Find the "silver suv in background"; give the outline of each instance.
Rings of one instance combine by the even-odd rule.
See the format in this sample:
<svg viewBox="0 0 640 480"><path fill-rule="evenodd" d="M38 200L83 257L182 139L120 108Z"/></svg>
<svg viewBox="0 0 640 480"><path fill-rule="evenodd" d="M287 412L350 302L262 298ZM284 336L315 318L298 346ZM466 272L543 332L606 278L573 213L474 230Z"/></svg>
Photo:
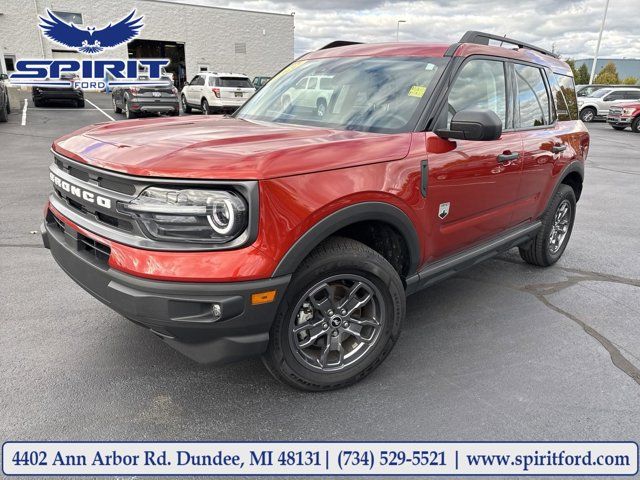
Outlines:
<svg viewBox="0 0 640 480"><path fill-rule="evenodd" d="M201 72L183 87L180 99L184 113L190 113L194 108L200 110L205 114L227 111L233 112L242 105L254 94L256 90L251 81L246 75L230 73Z"/></svg>
<svg viewBox="0 0 640 480"><path fill-rule="evenodd" d="M637 102L640 98L640 88L636 87L632 87L620 88L616 87L612 88L603 88L598 90L590 96L578 98L578 107L580 111L580 119L584 122L591 122L597 117L606 117L610 106L615 103L620 104Z"/></svg>

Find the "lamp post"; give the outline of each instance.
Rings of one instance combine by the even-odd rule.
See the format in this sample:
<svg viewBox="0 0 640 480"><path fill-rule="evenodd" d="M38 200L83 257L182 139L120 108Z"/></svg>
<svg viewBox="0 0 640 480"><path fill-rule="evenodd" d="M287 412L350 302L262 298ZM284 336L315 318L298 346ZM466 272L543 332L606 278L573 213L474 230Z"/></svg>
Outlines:
<svg viewBox="0 0 640 480"><path fill-rule="evenodd" d="M593 84L594 79L595 75L596 66L598 58L600 46L606 19L608 9L609 5L609 0L606 0L603 18L599 34L594 57L589 82L589 84Z"/></svg>
<svg viewBox="0 0 640 480"><path fill-rule="evenodd" d="M397 23L396 41L397 43L399 40L399 32L400 24L402 23L406 23L406 20L398 20Z"/></svg>

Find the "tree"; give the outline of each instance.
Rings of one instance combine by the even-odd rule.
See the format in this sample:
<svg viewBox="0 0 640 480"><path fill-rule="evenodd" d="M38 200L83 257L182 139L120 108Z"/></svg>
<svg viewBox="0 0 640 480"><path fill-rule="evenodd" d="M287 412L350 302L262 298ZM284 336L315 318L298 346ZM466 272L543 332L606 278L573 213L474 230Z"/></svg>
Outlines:
<svg viewBox="0 0 640 480"><path fill-rule="evenodd" d="M626 77L622 82L623 84L628 85L634 85L638 84L638 79L637 77L629 76L631 77Z"/></svg>
<svg viewBox="0 0 640 480"><path fill-rule="evenodd" d="M584 85L589 84L590 76L588 69L586 64L583 63L578 69L576 75L574 72L574 80L576 85Z"/></svg>
<svg viewBox="0 0 640 480"><path fill-rule="evenodd" d="M595 84L619 84L620 82L616 66L613 62L608 62L605 66L598 74L595 79Z"/></svg>
<svg viewBox="0 0 640 480"><path fill-rule="evenodd" d="M575 64L575 60L570 58L569 58L567 59L566 60L567 65L568 64L571 69L574 79L576 78L578 73ZM581 83L576 81L575 83L577 84Z"/></svg>

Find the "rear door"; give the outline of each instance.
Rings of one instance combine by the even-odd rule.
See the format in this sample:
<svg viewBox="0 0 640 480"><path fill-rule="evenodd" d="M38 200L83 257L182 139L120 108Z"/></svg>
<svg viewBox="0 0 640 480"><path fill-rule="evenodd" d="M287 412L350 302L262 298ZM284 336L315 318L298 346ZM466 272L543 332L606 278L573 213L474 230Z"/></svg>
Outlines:
<svg viewBox="0 0 640 480"><path fill-rule="evenodd" d="M569 140L575 124L570 115L575 115L577 120L577 107L571 105L563 108L563 121L559 122L557 113L547 75L551 73L535 65L516 63L512 63L516 103L514 120L516 128L522 134L524 151L523 164L523 171L518 192L517 207L514 211L513 223L519 223L537 217L544 205L555 171L565 160L565 156L575 154L574 147Z"/></svg>
<svg viewBox="0 0 640 480"><path fill-rule="evenodd" d="M512 212L522 169L522 147L521 134L513 130L513 110L506 63L499 59L470 56L460 68L447 94L446 102L437 122L437 128L448 128L455 112L467 109L492 110L502 119L503 132L500 139L493 141L470 141L464 140L444 141L432 134L427 134L428 183L427 204L428 222L434 227L426 234L430 239L428 247L430 261L434 260L498 235L512 225Z"/></svg>

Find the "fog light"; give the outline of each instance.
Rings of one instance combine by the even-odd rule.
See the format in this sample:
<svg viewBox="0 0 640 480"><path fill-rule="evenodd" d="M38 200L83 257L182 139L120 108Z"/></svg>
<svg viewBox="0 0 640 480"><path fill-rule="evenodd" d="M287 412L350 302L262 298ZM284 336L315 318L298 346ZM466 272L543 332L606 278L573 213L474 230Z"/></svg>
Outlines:
<svg viewBox="0 0 640 480"><path fill-rule="evenodd" d="M216 321L220 320L222 316L222 305L213 302L212 307L213 320Z"/></svg>

